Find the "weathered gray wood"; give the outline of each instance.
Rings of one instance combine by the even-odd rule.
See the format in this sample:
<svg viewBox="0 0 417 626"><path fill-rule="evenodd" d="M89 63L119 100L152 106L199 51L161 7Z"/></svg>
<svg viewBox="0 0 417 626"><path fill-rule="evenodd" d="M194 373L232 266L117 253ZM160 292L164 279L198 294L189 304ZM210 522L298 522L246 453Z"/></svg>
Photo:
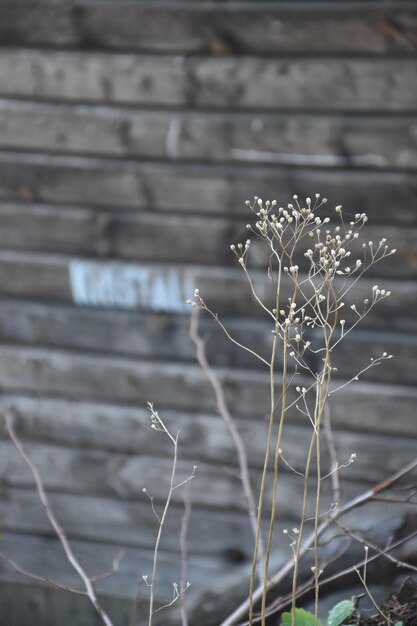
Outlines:
<svg viewBox="0 0 417 626"><path fill-rule="evenodd" d="M88 154L155 159L252 162L256 163L332 167L417 168L417 149L415 141L417 122L415 118L351 117L295 116L222 113L174 113L145 111L137 112L122 108L55 105L0 100L0 147L56 151L60 153Z"/></svg>
<svg viewBox="0 0 417 626"><path fill-rule="evenodd" d="M237 478L234 447L216 410L212 391L199 367L190 364L195 350L189 341L184 302L197 286L213 308L230 316L225 320L237 338L268 354L271 329L259 319L239 270L231 269L228 245L247 236L235 217L248 222L244 200L257 194L286 204L292 195L327 194L330 207L342 203L349 212L366 211L371 220L366 239L389 238L400 253L359 286L354 297L365 297L375 281L394 295L368 319L374 331L354 334L334 360L340 382L386 349L398 358L370 372L369 381L343 390L331 407L340 462L356 451L357 461L343 472L345 496L381 478L415 455L416 343L410 331L416 331L416 176L415 122L417 106L415 60L417 7L413 1L387 5L376 2L152 2L65 0L4 0L0 9L0 209L0 370L1 408L11 406L16 414L18 432L43 472L54 506L87 565L97 573L107 568L121 543L127 546L128 560L119 579L111 579L102 587L106 602L116 601L115 622L128 624L128 597L133 592L141 567L148 568L157 525L141 488L144 482L160 503L166 491L170 465L166 442L150 430L145 402L152 398L172 429L181 428L180 477L197 461L199 465L189 537L193 590L251 561L252 539ZM30 567L43 567L61 576L60 552L23 464L1 430L0 451L2 549ZM201 329L212 334L207 352L225 385L227 397L248 448L254 484L260 480L269 384L251 359L236 351L204 320ZM66 603L40 592L25 599L16 589L30 586L0 562L1 620L11 626L38 622L44 626L88 626L94 622ZM90 277L106 291L109 274L124 290L128 272L162 288L141 289L132 311L99 309L131 305L114 297L90 299L98 308L74 306L68 271L78 257L99 261ZM159 590L166 597L178 571L178 538L182 506L176 492L162 548L162 578ZM296 412L291 414L282 448L289 463L301 471L311 426ZM283 467L284 517L297 519L301 480ZM382 505L351 523L374 523L386 509ZM263 266L264 257L254 244L252 253L255 270ZM254 275L261 296L267 293L257 270ZM280 558L291 553L289 546L279 541ZM19 49L21 45L44 47L40 50ZM68 612L70 625L61 622Z"/></svg>
<svg viewBox="0 0 417 626"><path fill-rule="evenodd" d="M157 522L152 512L149 500L140 502L127 501L120 498L107 498L91 495L85 496L74 494L49 492L48 495L55 514L70 538L112 545L116 553L120 550L120 546L145 550L153 550L157 533ZM246 514L242 510L225 512L218 509L193 507L187 537L188 551L195 557L212 557L224 564L225 570L237 561L250 560L253 547L253 537ZM4 534L12 532L49 536L55 535L44 513L38 494L31 489L13 488L5 488L2 494L1 521ZM163 554L180 556L179 537L183 507L173 505L167 518L161 549ZM279 525L279 533L283 527L284 517ZM160 504L154 505L160 509Z"/></svg>
<svg viewBox="0 0 417 626"><path fill-rule="evenodd" d="M212 265L217 264L236 265L234 256L230 250L230 243L238 238L247 237L245 224L230 219L200 216L156 215L149 213L98 211L94 209L62 208L44 205L7 203L0 205L0 244L2 248L56 252L77 255L139 259L154 262L159 260L164 261L182 263L189 261L198 253L200 263Z"/></svg>
<svg viewBox="0 0 417 626"><path fill-rule="evenodd" d="M57 492L121 498L148 503L147 497L140 491L146 486L156 501L162 501L168 492L172 461L172 451L166 440L155 445L153 433L149 431L149 424L142 426L145 432L140 434L135 453L104 451L94 444L94 449L66 447L41 443L25 442L25 446L43 475L46 489ZM219 418L196 422L200 429L200 440L196 442L196 430L189 423L190 433L185 432L180 439L179 460L176 485L190 476L194 462L199 466L193 487L193 506L245 508L239 481L235 477L238 466L235 449L227 429ZM368 435L336 431L335 440L341 464L348 460L352 452L357 453L357 461L343 472L343 480L349 482L376 483L398 470L400 457L402 466L414 459L416 442L406 438L381 436L377 434ZM19 487L34 486L31 474L11 443L7 439L0 442L0 475L3 483ZM283 454L288 463L300 472L304 471L307 453L312 434L310 427L288 426L282 441ZM266 434L266 424L255 433L254 425L243 421L241 427L251 466L261 468L264 461ZM281 470L283 495L288 490L294 490L295 508L298 504L298 494L302 487L300 480L291 475L288 466L281 464ZM322 474L327 474L331 470L329 458L323 436ZM282 510L285 516L296 517L297 510L285 503ZM173 502L181 504L183 498L179 489L173 492ZM254 468L252 481L258 491L259 471ZM227 440L220 450L213 450L222 438ZM179 424L169 422L174 434L179 430ZM153 456L148 455L150 447L155 451Z"/></svg>
<svg viewBox="0 0 417 626"><path fill-rule="evenodd" d="M161 512L161 503L168 493L171 465L169 458L113 456L100 455L100 451L78 453L66 448L48 448L32 445L28 449L42 472L46 488L57 503L56 511L67 530L76 537L85 533L110 542L114 532L120 533L123 541L142 546L152 545L157 531L152 512L146 513L146 507L150 507L149 499L142 491L144 485L155 498L155 507ZM197 509L204 506L205 514L209 520L212 508L240 510L243 524L247 523L245 503L235 467L206 467L200 464L192 496L193 506ZM34 498L19 490L8 495L5 491L1 526L11 529L31 530L43 528L43 510L34 493ZM281 475L281 484L278 499L281 521L298 520L302 506L303 480L287 473ZM5 457L2 464L1 473L3 483L20 489L31 487L33 482L25 466L10 444L0 442ZM193 547L202 528L200 523L204 511L200 511L190 530ZM180 461L178 467L178 480L183 481L193 469L191 463ZM332 503L328 480L327 485L323 484L322 506L324 511ZM173 550L178 542L178 533L172 525L167 531L173 536L166 542ZM265 516L270 509L272 493L271 480L268 480L267 497L265 501ZM308 510L310 515L314 510L314 486L308 498ZM74 463L92 473L88 478L74 470ZM179 490L174 493L173 501L181 505L182 499ZM256 471L254 483L257 494L261 471ZM140 528L129 519L133 516L144 521ZM22 516L23 508L28 508L26 520ZM220 550L227 551L230 546L222 544ZM174 509L172 516L178 516L179 509ZM82 524L79 519L81 512L84 518ZM110 514L105 513L106 508L111 508ZM29 503L34 500L29 514ZM346 489L353 492L350 484ZM100 472L105 472L100 480Z"/></svg>
<svg viewBox="0 0 417 626"><path fill-rule="evenodd" d="M214 405L212 393L203 374L198 367L186 364L163 363L117 358L89 356L59 351L1 346L0 351L0 385L4 393L36 393L72 399L129 404L143 407L150 398L162 409L166 407L178 410L212 412ZM412 387L359 382L338 392L337 401L333 402L332 411L336 424L354 424L362 421L361 429L373 430L378 419L384 429L383 423L395 419L397 423L408 420L416 399L416 392ZM224 382L227 399L236 415L259 420L268 414L268 379L261 372L238 370L219 370L218 374ZM289 414L293 415L298 412L293 409Z"/></svg>
<svg viewBox="0 0 417 626"><path fill-rule="evenodd" d="M120 500L112 500L90 496L86 497L62 493L49 493L50 504L70 539L111 544L116 555L122 546L129 548L152 548L156 533L155 524L152 532L147 526L147 520L141 514L144 508L139 505ZM190 520L189 533L189 552L196 558L212 557L219 565L223 560L226 570L233 561L249 562L252 555L253 545L250 534L242 531L243 523L247 521L242 511L235 525L229 521L229 528L220 525L215 512L209 509L201 510L196 508L195 513ZM46 518L37 493L26 489L4 488L0 515L4 535L13 532L51 537L55 535ZM302 499L300 490L295 491L295 501L293 501L290 488L281 489L281 496L286 495L287 499L281 502L280 517L276 524L275 533L276 538L282 538L282 529L299 521L300 508L296 508L296 504L301 505ZM180 519L179 511L174 509L167 518L167 525L161 549L166 555L170 551L179 558L178 539L180 520L168 521L176 515ZM366 509L366 516L357 519L357 511L355 528L368 527L384 514L390 515L390 505L379 503ZM276 554L288 557L290 549L287 542L277 541ZM344 492L348 498L363 492L363 487L345 485ZM323 512L329 507L331 500L326 494L322 500ZM312 514L314 510L314 500L312 496L307 514ZM401 511L412 511L412 505L402 505ZM292 516L288 518L288 508L292 508ZM311 523L307 523L307 531L311 530ZM207 535L207 542L201 539ZM196 523L204 519L203 524Z"/></svg>
<svg viewBox="0 0 417 626"><path fill-rule="evenodd" d="M157 530L152 512L147 513L143 504L94 496L87 497L74 494L49 492L50 504L70 539L111 544L117 550L118 545L152 550ZM195 557L210 556L227 567L235 561L250 562L253 546L252 538L246 515L241 509L239 516L235 515L235 520L210 508L201 509L196 505L189 526L188 539L189 553ZM12 532L50 536L54 534L46 518L37 493L28 489L3 487L0 517L4 534ZM275 529L275 538L282 537L283 528L299 522L302 502L302 480L295 481L281 474L281 486L279 490L279 514ZM181 510L174 507L168 517L161 549L166 554L171 553L179 556L178 540L180 528ZM365 517L357 520L356 528L366 527L384 514L389 516L390 508L385 502L367 509ZM343 497L347 500L363 492L365 486L343 483ZM320 500L323 513L328 509L332 501L331 494L327 491ZM314 515L314 486L309 493L307 515ZM276 551L278 555L288 555L289 546L278 540ZM402 505L401 511L412 511L414 505ZM307 525L307 531L311 530L311 520Z"/></svg>
<svg viewBox="0 0 417 626"><path fill-rule="evenodd" d="M304 197L318 192L329 197L329 206L341 204L353 213L364 210L368 213L372 222L394 223L408 226L417 224L416 213L413 208L417 185L415 174L385 172L308 169L295 169L219 166L202 166L171 164L147 164L88 158L0 153L0 199L99 206L118 210L122 208L139 210L191 212L242 216L246 222L248 213L245 201L257 195L266 199L276 199L280 204L289 202L295 192Z"/></svg>
<svg viewBox="0 0 417 626"><path fill-rule="evenodd" d="M104 308L121 308L170 312L189 312L190 307L186 302L197 286L211 309L223 315L262 315L263 311L253 299L245 277L239 269L219 268L210 268L198 265L174 267L168 265L124 263L112 261L90 261L81 265L94 277L94 292L98 289L97 299L82 301L83 304L93 303ZM72 302L77 295L71 290L70 269L74 264L72 258L56 255L2 251L0 255L0 292L2 296L33 298L63 302ZM417 296L413 284L408 281L385 280L379 285L395 293L395 298L386 298L364 321L361 327L386 328L389 319L390 330L399 329L415 329L416 323L414 313ZM349 305L358 303L371 294L375 279L363 279L345 297L345 315L348 322L354 318ZM273 295L270 284L264 272L252 270L252 278L259 297L267 304L272 304ZM99 289L103 277L111 282L110 291ZM284 296L290 295L289 286L283 285ZM145 287L138 282L138 276L146 279ZM124 299L124 289L129 295L129 300Z"/></svg>
<svg viewBox="0 0 417 626"><path fill-rule="evenodd" d="M369 2L364 3L340 2L332 5L327 2L314 2L309 6L301 2L258 2L254 5L249 3L229 2L223 5L213 2L135 2L121 1L114 3L76 1L69 4L65 1L39 2L34 7L25 0L3 0L1 11L0 44L64 46L104 49L123 49L169 53L257 54L290 53L337 53L344 52L372 54L393 53L412 53L416 48L415 26L416 22L415 4L408 2L396 2L395 6Z"/></svg>
<svg viewBox="0 0 417 626"><path fill-rule="evenodd" d="M40 397L3 394L0 406L11 408L15 416L18 431L22 438L60 445L138 454L144 449L148 450L149 426L149 415L143 404L133 407L114 404L61 399L44 396ZM164 408L161 414L172 430L180 429L182 445L181 457L207 461L213 463L223 462L228 459L230 463L234 462L235 449L222 420L216 413L203 413L200 408L189 412ZM365 421L361 412L338 411L333 410L332 421L337 436L342 442L341 452L350 452L360 444L343 444L344 431L362 434L367 441L366 433L415 438L415 413L403 411L400 435L398 431L398 422L387 415L385 419L380 418L377 412L368 414ZM264 451L262 432L257 436L258 424L247 420L231 406L252 465L258 465ZM153 450L160 456L166 453L162 438L153 438ZM293 423L299 425L288 431L296 437L302 418L294 416ZM412 393L403 403L403 408L407 403L410 410L414 401ZM364 391L355 406L366 396ZM402 389L398 389L396 398L400 397ZM366 456L361 459L358 454L358 463L362 463ZM0 436L5 436L4 430Z"/></svg>
<svg viewBox="0 0 417 626"><path fill-rule="evenodd" d="M109 311L52 304L38 304L20 301L0 300L0 341L9 344L17 343L32 346L62 348L87 352L144 358L174 360L180 363L184 361L195 361L195 348L189 337L189 316L119 311ZM417 381L417 374L414 366L417 352L417 339L412 335L404 333L361 331L357 328L333 355L338 377L347 378L353 376L365 366L371 356L376 357L386 351L394 355L395 361L370 370L363 379L414 385ZM216 324L203 314L200 318L200 332L208 338L206 346L207 355L212 365L233 368L264 367L246 352L237 348L230 343ZM271 336L269 323L254 319L225 319L224 322L237 340L256 349L266 357L271 351ZM277 366L282 367L278 356Z"/></svg>
<svg viewBox="0 0 417 626"><path fill-rule="evenodd" d="M268 110L353 111L417 111L417 80L414 60L379 59L371 60L344 59L327 61L314 59L293 60L241 58L213 58L140 56L125 54L91 54L3 49L0 59L0 95L4 96L75 101L119 103L142 105L177 106Z"/></svg>
<svg viewBox="0 0 417 626"><path fill-rule="evenodd" d="M11 626L20 626L40 618L44 626L55 626L56 622L67 624L61 617L70 615L70 625L87 626L98 623L90 612L88 603L81 598L46 588L16 574L1 562L0 567L0 577L2 584L2 597L1 604L3 617L11 616L6 623ZM218 566L215 559L207 557L203 560L190 559L190 576L192 583L188 596L188 603L191 609L190 618L199 623L215 624L236 606L236 600L239 588L241 601L244 597L242 586L246 587L249 574L247 565L236 564L227 568L222 564ZM44 573L73 586L77 583L74 573L68 567L62 557L62 551L56 539L26 535L8 534L3 538L3 548L28 568ZM139 571L146 570L150 561L150 554L140 550L128 549L121 564L120 573L98 585L100 598L117 624L125 624L129 617L130 599L134 593L134 585ZM94 543L90 545L81 541L72 541L76 552L81 555L89 571L95 573L107 570L115 554L116 547ZM178 565L175 556L161 554L161 577L157 600L168 597L170 581L177 579ZM378 536L377 543L383 546L388 532L398 533L401 516L397 514L395 520L386 519L376 525ZM158 613L155 617L155 624L177 624L174 613L162 612L161 622L157 621ZM410 551L406 545L400 558L410 559ZM146 612L146 597L140 597L140 609ZM358 561L357 546L349 556ZM273 557L273 568L277 567L279 561ZM207 586L211 589L208 594L203 593ZM378 568L385 567L381 561ZM213 617L217 612L217 619L213 621Z"/></svg>
<svg viewBox="0 0 417 626"><path fill-rule="evenodd" d="M28 250L104 258L109 257L154 262L187 263L194 257L198 257L198 264L237 267L236 257L230 250L230 244L245 241L248 236L245 222L255 223L249 210L245 220L212 217L157 214L107 211L33 204L11 203L0 203L0 244L3 249ZM402 279L415 278L417 274L417 229L369 224L361 237L351 245L352 256L362 256L362 242L370 240L378 242L384 237L399 251L388 260L371 268L370 275L391 278L397 276ZM269 252L265 245L252 236L251 265L257 268L267 268L269 261ZM310 246L307 241L300 249L298 261L302 267L304 251Z"/></svg>
<svg viewBox="0 0 417 626"><path fill-rule="evenodd" d="M118 597L126 601L134 597L138 585L137 581L139 577L150 572L152 561L151 550L138 549L123 544L123 538L118 536L112 545L74 539L70 541L76 553L81 557L83 564L92 576L103 574L111 570L113 560L118 554L121 548L125 548L118 573L111 577L97 583L97 591L106 603ZM77 575L67 563L58 540L54 537L40 537L27 534L6 532L2 540L2 551L18 562L23 567L42 576L46 576L67 585L82 589ZM223 563L215 556L211 557L207 554L203 558L191 555L189 566L189 575L194 580L189 592L190 598L196 595L199 587L203 586L208 577L215 576L235 570L237 565ZM178 555L161 552L160 573L156 594L157 606L163 600L172 599L172 582L178 582L179 566ZM26 586L35 583L15 572L8 563L0 562L0 579L2 583L11 582ZM145 584L139 586L141 610L146 610L148 594ZM82 598L78 598L82 606L87 607ZM127 612L127 606L123 609Z"/></svg>

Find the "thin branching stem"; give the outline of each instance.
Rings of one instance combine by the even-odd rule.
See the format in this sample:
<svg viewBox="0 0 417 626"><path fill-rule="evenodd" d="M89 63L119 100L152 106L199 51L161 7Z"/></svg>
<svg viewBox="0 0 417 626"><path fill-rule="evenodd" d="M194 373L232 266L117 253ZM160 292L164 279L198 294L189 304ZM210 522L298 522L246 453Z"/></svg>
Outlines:
<svg viewBox="0 0 417 626"><path fill-rule="evenodd" d="M81 580L85 588L85 594L88 598L103 622L107 626L113 626L113 623L106 611L101 606L97 596L93 581L79 561L74 552L62 527L59 523L52 509L38 469L26 452L16 433L12 417L7 410L4 415L8 433L16 449L29 468L34 479L38 495L50 523L63 548L66 558ZM79 593L71 589L67 589L72 592ZM44 582L50 582L46 578ZM53 586L58 586L56 582Z"/></svg>
<svg viewBox="0 0 417 626"><path fill-rule="evenodd" d="M384 238L376 246L371 241L362 245L362 252L356 260L351 258L357 247L352 245L368 218L361 212L346 220L341 207L334 207L337 217L336 226L330 225L330 217L319 217L316 212L327 200L316 193L316 199L306 198L304 207L294 195L295 204L276 208L276 201L265 203L259 198L247 203L257 218L256 225L247 228L266 244L268 258L267 275L271 286L271 298L261 299L248 269L250 240L230 246L247 278L254 299L268 317L274 320L271 360L261 359L269 368L269 423L259 492L256 535L247 603L249 625L254 624L254 607L261 599L260 614L261 626L266 626L266 596L276 577L269 578L269 569L278 504L280 458L291 471L292 465L282 452L281 445L286 417L293 405L313 430L307 447L304 471L293 470L296 476L301 476L303 481L302 501L299 528L294 528L290 546L293 550L293 562L281 569L278 578L292 571L292 626L294 626L300 559L311 549L314 554L315 626L318 622L318 607L320 580L319 538L330 517L343 509L339 502L340 490L337 473L354 461L354 455L343 465L338 464L334 446L331 450L331 473L323 477L321 454L321 434L323 422L326 437L331 437L329 418L325 419L330 396L347 387L370 369L391 356L384 353L354 376L338 386L333 384L333 351L370 312L376 304L391 294L375 285L370 296L351 305L350 329L345 326L347 320L339 318L345 306L344 298L373 265L396 251L389 249ZM262 584L255 590L255 578L259 557L259 540L266 499L265 494L270 461L274 457L271 506ZM331 476L335 502L329 511L321 511L321 485L326 476ZM296 386L296 400L288 399L292 382L299 373L305 375L305 387ZM282 362L282 389L279 401L276 397L277 374L276 362ZM314 522L313 532L308 539L304 538L305 525L311 518ZM207 307L197 288L192 306ZM314 507L314 517L306 517L310 499ZM283 294L289 284L293 294L285 299ZM301 249L309 241L311 246L300 256ZM277 433L274 443L272 435L276 427ZM315 478L316 485L313 494L312 483ZM321 329L320 337L313 329ZM217 322L219 317L209 311ZM314 332L312 345L310 329ZM226 620L222 626L233 623Z"/></svg>
<svg viewBox="0 0 417 626"><path fill-rule="evenodd" d="M380 494L394 487L398 482L417 468L417 457L386 479L369 489L356 496L329 514L318 527L317 533L313 531L304 541L300 549L300 558L308 552L314 543L316 534L320 537L333 525L334 521L378 498ZM272 590L291 573L294 567L294 560L292 556L268 581L268 591ZM235 626L247 613L249 605L249 598L246 598L219 626ZM253 600L257 601L261 598L263 591L263 585L259 585L253 593ZM272 605L266 613L267 617L277 610L276 604L281 608L281 599ZM338 574L321 581L321 585L336 579ZM340 574L340 576L353 572L353 568L349 568ZM390 546L390 550L402 544L402 540ZM414 531L407 539L417 536L417 531ZM298 598L305 585L297 590ZM288 599L284 599L283 606L288 605ZM310 590L312 584L308 583L305 588ZM250 622L242 622L242 626L246 626ZM292 593L289 597L289 602L292 602Z"/></svg>
<svg viewBox="0 0 417 626"><path fill-rule="evenodd" d="M199 335L198 328L198 310L194 310L191 315L190 328L190 336L196 347L196 354L198 362L210 383L215 395L216 403L217 408L228 429L233 441L238 457L239 473L251 527L255 542L257 538L257 516L255 500L251 483L249 471L249 464L246 449L239 431L228 407L223 387L219 379L209 364L206 356L204 339ZM259 582L262 580L262 565L264 561L264 549L262 536L258 536L258 549L260 565L258 569Z"/></svg>

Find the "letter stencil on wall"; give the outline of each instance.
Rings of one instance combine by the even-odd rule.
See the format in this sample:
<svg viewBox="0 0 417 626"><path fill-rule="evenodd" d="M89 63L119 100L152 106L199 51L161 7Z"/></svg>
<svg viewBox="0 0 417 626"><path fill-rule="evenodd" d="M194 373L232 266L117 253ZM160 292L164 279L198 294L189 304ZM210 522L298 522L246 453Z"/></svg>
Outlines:
<svg viewBox="0 0 417 626"><path fill-rule="evenodd" d="M78 305L108 308L135 309L145 309L155 311L184 313L188 308L185 302L193 291L195 282L189 270L172 267L167 268L148 265L127 264L120 262L94 261L73 259L69 264L69 274L73 301Z"/></svg>

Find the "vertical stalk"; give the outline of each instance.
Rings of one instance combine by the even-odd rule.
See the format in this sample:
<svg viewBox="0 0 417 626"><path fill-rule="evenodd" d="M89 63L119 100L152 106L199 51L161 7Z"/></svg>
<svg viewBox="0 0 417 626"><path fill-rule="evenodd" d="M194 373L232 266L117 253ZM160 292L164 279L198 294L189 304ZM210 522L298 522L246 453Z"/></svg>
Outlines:
<svg viewBox="0 0 417 626"><path fill-rule="evenodd" d="M258 504L257 527L254 551L249 589L249 625L253 626L253 595L257 565L259 540L261 531L263 506L267 471L269 460L273 426L275 413L275 394L274 371L278 334L278 323L276 320L273 342L270 366L270 380L271 408L264 462L261 481ZM267 582L265 579L263 582L265 590Z"/></svg>
<svg viewBox="0 0 417 626"><path fill-rule="evenodd" d="M292 626L295 624L295 611L298 570L298 566L300 557L306 512L308 489L309 475L313 450L314 449L315 433L313 433L310 443L307 455L304 479L303 496L302 511L296 549L294 555L294 565L292 587Z"/></svg>
<svg viewBox="0 0 417 626"><path fill-rule="evenodd" d="M314 570L315 582L315 623L317 626L318 620L318 599L319 583L318 550L318 541L319 535L318 530L321 478L320 447L319 439L320 435L321 420L328 397L331 378L330 349L330 342L331 332L329 336L325 332L325 347L326 349L324 363L320 377L317 381L316 390L316 397L314 415L314 431L311 439L307 456L304 483L302 512L296 550L294 557L294 566L292 592L292 626L295 624L295 614L296 592L298 572L298 565L304 530L306 509L307 505L308 485L314 446L316 443L317 465L317 484L315 502L314 531L314 539L313 544L315 568ZM323 395L323 388L325 384L325 389Z"/></svg>
<svg viewBox="0 0 417 626"><path fill-rule="evenodd" d="M274 465L273 486L271 512L270 522L264 569L264 585L262 597L261 612L261 625L265 626L265 615L267 590L268 572L276 514L278 480L279 458L279 453L281 444L286 408L287 375L288 363L287 357L288 337L287 327L284 332L283 345L283 368L282 383L281 410L278 429L274 460ZM271 411L275 405L275 399L274 386L271 384Z"/></svg>
<svg viewBox="0 0 417 626"><path fill-rule="evenodd" d="M164 427L165 431L173 443L174 447L174 452L172 469L171 474L169 491L167 497L161 518L160 517L159 527L154 549L153 560L153 566L150 585L149 617L148 622L148 626L152 626L154 599L157 567L158 559L159 547L162 535L163 528L168 511L174 487L175 476L176 474L177 461L178 441L179 433L177 433L176 438L172 437L168 431Z"/></svg>
<svg viewBox="0 0 417 626"><path fill-rule="evenodd" d="M281 260L279 260L278 280L275 295L275 319L273 341L269 366L270 382L270 413L266 447L258 503L257 527L249 588L249 625L253 626L253 613L254 607L253 596L258 557L259 544L261 532L263 507L267 472L269 461L275 412L275 383L274 379L275 369L275 363L277 348L279 324L278 320L282 271ZM265 558L264 581L260 581L263 586L263 592L262 601L264 607L264 596L266 596L267 586L267 578L269 555L266 553ZM286 391L285 385L283 388L283 395ZM270 553L271 546L269 545L267 549ZM262 625L264 626L264 616Z"/></svg>

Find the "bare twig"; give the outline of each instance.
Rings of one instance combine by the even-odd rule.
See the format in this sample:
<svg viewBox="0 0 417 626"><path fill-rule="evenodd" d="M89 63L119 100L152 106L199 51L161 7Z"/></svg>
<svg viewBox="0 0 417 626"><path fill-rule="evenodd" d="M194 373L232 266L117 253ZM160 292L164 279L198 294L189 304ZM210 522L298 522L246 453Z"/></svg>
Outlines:
<svg viewBox="0 0 417 626"><path fill-rule="evenodd" d="M358 576L368 596L374 606L383 619L386 620L387 624L390 624L390 621L387 615L385 615L378 605L369 588L366 581L365 574L363 577L361 574L358 567L354 566L354 570ZM364 567L366 567L367 561L366 561L364 565Z"/></svg>
<svg viewBox="0 0 417 626"><path fill-rule="evenodd" d="M191 585L188 581L184 587L178 588L177 583L173 583L173 596L172 601L157 609L154 608L157 570L160 544L165 522L171 502L173 491L178 487L186 484L192 480L195 476L196 466L194 466L190 475L179 484L175 485L177 465L179 432L174 437L167 428L159 414L154 408L152 403L148 401L148 407L150 412L151 426L155 430L164 433L170 440L174 448L171 474L169 488L161 516L157 516L158 522L158 532L154 548L152 572L150 582L145 574L142 578L144 582L150 589L149 611L148 626L152 626L153 616L157 612L174 604Z"/></svg>
<svg viewBox="0 0 417 626"><path fill-rule="evenodd" d="M124 556L124 550L121 550L116 556L113 561L112 566L110 570L102 574L91 577L92 582L98 582L106 579L111 577L116 574L119 570L120 563Z"/></svg>
<svg viewBox="0 0 417 626"><path fill-rule="evenodd" d="M395 564L399 567L402 567L411 571L417 572L417 567L409 563L400 560L395 557L387 552L386 550L379 547L346 526L339 521L334 519L334 523L338 525L344 532L347 535L353 538L354 540L371 549L380 555L384 557ZM369 557L368 560L369 563Z"/></svg>
<svg viewBox="0 0 417 626"><path fill-rule="evenodd" d="M17 572L27 577L43 583L47 584L60 590L67 591L75 594L84 596L86 595L85 591L73 588L53 580L33 573L20 566L18 563L11 558L3 553L0 553L0 558L9 564Z"/></svg>
<svg viewBox="0 0 417 626"><path fill-rule="evenodd" d="M45 511L47 517L62 546L67 559L82 581L85 588L84 594L88 597L101 619L106 626L113 626L113 623L108 615L100 605L95 589L93 580L87 573L74 553L70 544L62 527L59 523L51 507L39 472L36 466L26 452L21 443L15 431L12 417L9 411L4 411L4 416L8 433L15 447L29 468L35 481L37 492ZM78 593L80 593L69 588L66 590ZM56 582L53 586L60 586ZM48 582L46 578L43 582Z"/></svg>
<svg viewBox="0 0 417 626"><path fill-rule="evenodd" d="M241 482L253 536L256 538L257 530L257 516L255 500L250 480L247 453L239 431L236 426L235 422L228 408L223 388L218 378L208 362L205 350L205 343L198 331L198 310L194 309L191 314L190 329L190 336L196 347L196 355L199 363L213 389L215 396L217 408L227 427L234 443L237 452L239 468L239 475ZM259 575L261 581L262 579L262 564L264 560L264 550L262 538L259 538Z"/></svg>

